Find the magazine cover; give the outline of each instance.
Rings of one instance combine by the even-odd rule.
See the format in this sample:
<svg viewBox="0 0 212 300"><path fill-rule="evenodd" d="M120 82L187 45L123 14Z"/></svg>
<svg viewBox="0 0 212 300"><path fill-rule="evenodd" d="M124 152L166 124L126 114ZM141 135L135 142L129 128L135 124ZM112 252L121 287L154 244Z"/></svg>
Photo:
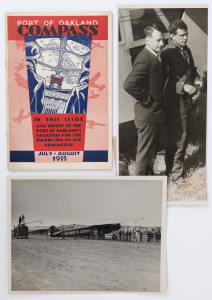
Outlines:
<svg viewBox="0 0 212 300"><path fill-rule="evenodd" d="M118 141L119 163L119 175L133 176L164 175L168 176L168 203L174 205L203 205L207 204L206 173L206 124L207 102L207 57L208 35L208 10L207 5L145 5L127 6L123 5L118 8L118 49L119 61L118 66L119 78L118 82L119 104L119 137Z"/></svg>
<svg viewBox="0 0 212 300"><path fill-rule="evenodd" d="M128 292L151 293L166 293L166 268L166 236L167 184L165 176L149 177L124 177L116 176L112 177L38 178L9 178L8 183L8 259L9 293L15 294L97 292Z"/></svg>
<svg viewBox="0 0 212 300"><path fill-rule="evenodd" d="M6 13L7 45L6 49L7 63L7 70L8 130L7 134L8 142L8 169L48 169L52 168L61 169L112 169L112 150L111 85L112 78L111 69L111 13L107 12L74 13L73 14L21 13Z"/></svg>

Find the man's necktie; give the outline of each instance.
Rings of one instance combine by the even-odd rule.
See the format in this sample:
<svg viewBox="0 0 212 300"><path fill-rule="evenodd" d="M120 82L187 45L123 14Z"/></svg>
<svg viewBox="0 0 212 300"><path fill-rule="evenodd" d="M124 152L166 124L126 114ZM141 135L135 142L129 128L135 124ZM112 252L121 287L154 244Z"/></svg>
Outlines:
<svg viewBox="0 0 212 300"><path fill-rule="evenodd" d="M186 51L182 48L180 48L180 51L185 61L189 64L189 57L187 51Z"/></svg>
<svg viewBox="0 0 212 300"><path fill-rule="evenodd" d="M160 54L157 54L157 57L160 62L161 62L161 59Z"/></svg>

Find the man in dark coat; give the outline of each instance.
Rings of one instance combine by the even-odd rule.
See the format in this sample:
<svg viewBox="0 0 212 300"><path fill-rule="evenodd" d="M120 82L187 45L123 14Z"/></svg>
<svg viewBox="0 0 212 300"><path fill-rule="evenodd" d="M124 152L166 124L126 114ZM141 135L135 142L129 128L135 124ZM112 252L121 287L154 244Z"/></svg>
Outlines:
<svg viewBox="0 0 212 300"><path fill-rule="evenodd" d="M145 28L144 31L146 38L146 46L139 54L135 60L131 71L124 83L124 90L137 100L134 108L135 120L135 124L138 130L138 142L136 160L136 175L153 175L153 166L157 151L159 140L162 123L165 121L165 113L163 99L163 89L164 85L162 64L159 55L162 49L164 43L163 40L164 39L163 32L160 26L156 24L154 24Z"/></svg>
<svg viewBox="0 0 212 300"><path fill-rule="evenodd" d="M166 175L170 176L170 180L177 183L183 176L183 168L187 137L189 109L191 106L192 100L199 94L199 90L194 85L196 79L196 84L202 85L202 83L195 68L191 50L186 46L188 38L188 29L186 24L181 20L172 21L169 26L170 39L168 43L164 48L161 54L162 63L166 66L167 74L167 80L165 88L166 114L166 149L165 157L166 167Z"/></svg>

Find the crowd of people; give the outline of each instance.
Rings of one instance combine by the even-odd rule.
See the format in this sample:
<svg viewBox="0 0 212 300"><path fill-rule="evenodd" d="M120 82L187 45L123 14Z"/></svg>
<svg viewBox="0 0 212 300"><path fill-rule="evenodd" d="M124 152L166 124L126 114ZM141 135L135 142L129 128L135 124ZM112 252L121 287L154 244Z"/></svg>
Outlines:
<svg viewBox="0 0 212 300"><path fill-rule="evenodd" d="M131 230L122 228L117 232L112 234L115 236L121 241L126 241L131 242L131 241L139 243L145 240L148 242L152 242L154 241L159 242L161 239L161 232L160 228L156 228L148 229L144 231L134 228L136 229Z"/></svg>

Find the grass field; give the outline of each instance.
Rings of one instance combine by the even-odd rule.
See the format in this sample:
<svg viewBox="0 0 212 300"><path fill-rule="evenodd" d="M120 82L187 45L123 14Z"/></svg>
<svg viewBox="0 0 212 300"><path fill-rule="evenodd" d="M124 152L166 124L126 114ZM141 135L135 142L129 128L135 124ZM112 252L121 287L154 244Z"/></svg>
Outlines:
<svg viewBox="0 0 212 300"><path fill-rule="evenodd" d="M190 143L186 149L185 162L185 174L183 182L179 185L168 183L168 200L178 202L198 202L200 201L205 202L207 199L206 180L206 176L205 153L203 148L198 144L194 145ZM165 172L165 152L159 152L155 160L154 167L154 171L156 175L163 175ZM131 160L129 163L128 168L130 176L135 176L135 161Z"/></svg>
<svg viewBox="0 0 212 300"><path fill-rule="evenodd" d="M161 244L154 242L150 243L144 242L139 243L120 241L105 240L69 239L56 239L45 236L29 236L29 239L24 240L12 239L11 250L11 287L12 291L129 291L156 292L160 291L160 254Z"/></svg>

